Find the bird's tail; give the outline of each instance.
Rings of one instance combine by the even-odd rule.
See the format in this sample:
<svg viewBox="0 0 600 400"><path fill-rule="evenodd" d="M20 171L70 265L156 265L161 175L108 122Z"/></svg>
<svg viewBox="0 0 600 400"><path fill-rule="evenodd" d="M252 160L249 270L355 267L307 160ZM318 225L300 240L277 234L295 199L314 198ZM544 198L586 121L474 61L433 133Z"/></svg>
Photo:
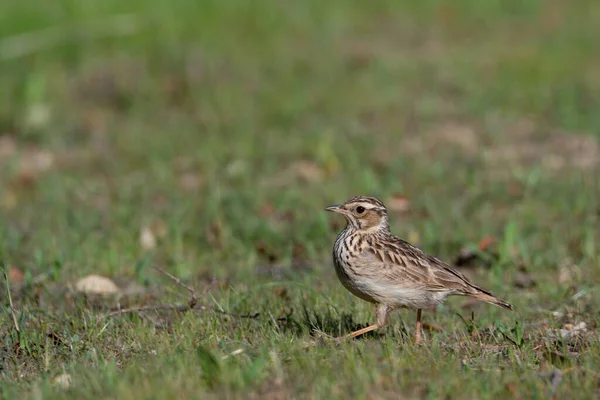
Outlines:
<svg viewBox="0 0 600 400"><path fill-rule="evenodd" d="M513 309L512 305L509 303L490 294L485 293L481 292L477 292L477 293L468 294L472 297L485 302L501 307L505 308L512 311Z"/></svg>

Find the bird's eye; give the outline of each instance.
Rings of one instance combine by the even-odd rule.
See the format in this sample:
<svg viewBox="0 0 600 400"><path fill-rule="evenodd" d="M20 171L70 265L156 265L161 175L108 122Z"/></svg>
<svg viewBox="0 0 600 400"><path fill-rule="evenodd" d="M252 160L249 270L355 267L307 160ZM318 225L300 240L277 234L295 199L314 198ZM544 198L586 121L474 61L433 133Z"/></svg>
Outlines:
<svg viewBox="0 0 600 400"><path fill-rule="evenodd" d="M365 208L361 206L359 206L356 208L356 212L359 214L362 214L365 210Z"/></svg>

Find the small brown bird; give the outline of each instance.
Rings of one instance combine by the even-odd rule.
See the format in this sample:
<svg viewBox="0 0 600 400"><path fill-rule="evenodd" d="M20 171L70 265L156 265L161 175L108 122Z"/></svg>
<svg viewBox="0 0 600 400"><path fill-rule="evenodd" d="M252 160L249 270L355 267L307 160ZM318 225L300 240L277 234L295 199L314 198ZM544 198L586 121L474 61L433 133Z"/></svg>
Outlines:
<svg viewBox="0 0 600 400"><path fill-rule="evenodd" d="M347 227L338 235L333 248L333 259L337 276L346 289L361 299L376 304L376 323L351 333L350 337L358 336L386 325L388 313L397 308L417 309L415 341L419 342L421 338L421 310L443 303L449 295L469 296L482 301L512 310L512 306L507 302L495 297L488 291L469 282L465 276L437 258L427 254L409 243L391 234L387 211L383 203L374 197L357 196L340 205L328 207L324 210L341 214L347 219Z"/></svg>

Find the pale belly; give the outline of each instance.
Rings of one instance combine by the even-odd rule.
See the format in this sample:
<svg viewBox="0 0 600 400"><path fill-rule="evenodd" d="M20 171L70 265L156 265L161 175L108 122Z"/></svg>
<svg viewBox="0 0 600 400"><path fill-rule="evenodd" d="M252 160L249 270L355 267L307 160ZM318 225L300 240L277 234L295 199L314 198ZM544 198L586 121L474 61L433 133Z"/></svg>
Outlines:
<svg viewBox="0 0 600 400"><path fill-rule="evenodd" d="M395 285L383 283L368 279L354 279L336 265L336 272L339 279L345 288L357 297L369 302L379 304L386 304L392 308L426 309L442 303L453 292L434 292L419 288L411 288Z"/></svg>

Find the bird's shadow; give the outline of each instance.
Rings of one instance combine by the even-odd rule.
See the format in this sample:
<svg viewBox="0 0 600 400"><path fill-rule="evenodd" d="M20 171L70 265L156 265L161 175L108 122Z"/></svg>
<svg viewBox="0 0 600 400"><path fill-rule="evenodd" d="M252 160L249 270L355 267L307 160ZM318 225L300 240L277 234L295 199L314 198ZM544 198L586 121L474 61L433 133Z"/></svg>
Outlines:
<svg viewBox="0 0 600 400"><path fill-rule="evenodd" d="M369 326L370 322L362 323L358 322L351 313L339 312L329 307L325 310L315 310L302 303L302 314L292 319L288 319L287 323L279 324L280 329L299 335L308 331L311 336L327 335L336 338L345 336L355 331ZM402 322L399 329L391 329L387 328L374 330L366 333L355 338L357 340L372 338L378 338L383 334L394 337L398 336L403 339L410 337L406 328Z"/></svg>

